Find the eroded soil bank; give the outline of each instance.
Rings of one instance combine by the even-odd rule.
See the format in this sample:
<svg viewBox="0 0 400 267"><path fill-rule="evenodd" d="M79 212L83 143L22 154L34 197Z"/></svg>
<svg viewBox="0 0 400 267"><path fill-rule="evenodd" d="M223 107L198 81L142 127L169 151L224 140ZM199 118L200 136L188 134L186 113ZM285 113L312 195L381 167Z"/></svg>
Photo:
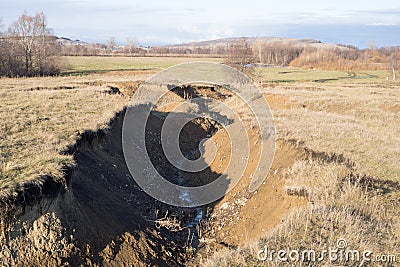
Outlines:
<svg viewBox="0 0 400 267"><path fill-rule="evenodd" d="M68 170L65 185L50 186L44 191L39 190L18 198L13 209L7 214L3 214L0 258L2 266L56 266L123 266L170 266L197 265L192 261L194 254L207 256L225 246L239 246L262 235L280 222L282 217L293 208L308 204L303 196L289 196L284 189L283 170L292 166L295 160L315 155L291 142L278 141L276 156L269 177L256 193L249 194L247 190L252 171L257 165L256 157L258 136L256 132L250 134L250 143L255 152L249 156L249 164L240 183L221 200L201 208L204 215L195 227L187 227L199 213L198 209L172 207L158 201L149 196L140 189L127 169L123 155L121 143L121 135L124 110L112 119L109 129L85 133L74 147L69 148L68 152L74 156L76 167ZM160 110L152 113L147 124L146 144L152 161L158 171L173 182L189 186L195 186L208 183L222 173L229 161L230 147L226 132L213 121L208 119L192 121L183 128L180 143L182 152L196 157L199 143L206 137L211 137L218 148L216 160L200 173L182 173L177 182L174 167L168 164L162 150L159 133L168 110ZM179 102L189 96L212 94L221 99L229 97L226 92L204 87L184 88L175 95Z"/></svg>

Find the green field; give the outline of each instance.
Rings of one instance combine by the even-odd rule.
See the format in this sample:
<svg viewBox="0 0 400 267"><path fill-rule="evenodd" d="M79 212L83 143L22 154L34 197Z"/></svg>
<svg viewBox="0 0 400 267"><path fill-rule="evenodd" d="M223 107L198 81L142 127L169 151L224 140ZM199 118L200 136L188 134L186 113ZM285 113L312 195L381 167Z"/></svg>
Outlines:
<svg viewBox="0 0 400 267"><path fill-rule="evenodd" d="M275 83L308 82L323 83L364 82L370 82L385 81L387 77L391 77L391 73L388 71L377 70L367 71L337 71L315 70L317 69L310 70L288 67L286 68L260 68L256 69L255 73L257 77L266 82Z"/></svg>
<svg viewBox="0 0 400 267"><path fill-rule="evenodd" d="M62 59L65 63L65 69L63 72L64 75L73 74L83 74L104 72L113 71L130 71L134 70L139 71L159 71L177 64L195 61L201 61L222 62L222 59L216 58L199 58L177 57L166 57L162 58L158 57L100 57L102 56L84 57L77 56L75 57L63 57Z"/></svg>
<svg viewBox="0 0 400 267"><path fill-rule="evenodd" d="M66 63L62 75L79 75L93 73L98 73L114 71L145 71L156 72L174 65L188 62L199 61L208 61L212 62L223 63L223 59L219 58L202 58L180 57L108 57L94 56L90 57L73 56L63 57L62 61ZM311 82L320 83L363 82L374 82L385 81L387 77L391 77L390 71L375 70L369 71L338 71L310 70L288 67L285 68L275 67L269 68L258 68L253 72L255 80L260 80L264 82L271 83Z"/></svg>

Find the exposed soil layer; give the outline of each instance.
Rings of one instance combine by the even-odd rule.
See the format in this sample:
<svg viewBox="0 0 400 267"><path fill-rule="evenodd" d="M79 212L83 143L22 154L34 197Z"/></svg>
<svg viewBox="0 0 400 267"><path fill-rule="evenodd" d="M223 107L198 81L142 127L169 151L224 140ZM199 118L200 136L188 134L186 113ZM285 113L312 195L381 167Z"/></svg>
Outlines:
<svg viewBox="0 0 400 267"><path fill-rule="evenodd" d="M400 112L400 104L396 104L392 105L382 105L381 108L385 111L387 112L398 113Z"/></svg>
<svg viewBox="0 0 400 267"><path fill-rule="evenodd" d="M21 193L8 215L3 214L0 259L2 265L40 266L44 265L75 266L79 265L92 266L178 266L195 263L190 260L194 254L208 255L224 246L239 246L250 240L257 238L279 223L290 209L307 204L305 198L287 195L284 191L283 170L292 166L294 161L315 155L293 143L279 141L274 163L269 176L257 192L250 194L248 188L252 172L257 166L257 132L250 132L251 155L243 177L237 186L222 199L205 207L201 207L205 214L201 223L197 227L199 240L194 247L192 242L193 234L188 226L199 211L195 209L171 207L154 199L139 188L127 169L123 155L121 143L122 124L124 112L119 112L110 124L110 130L85 133L77 144L66 151L74 156L76 166L68 176L66 186L48 187L50 192L33 192L28 202ZM184 184L188 186L196 186L208 183L217 177L226 169L230 153L229 141L224 130L215 122L209 119L200 119L189 122L183 129L180 136L180 146L184 154L190 154L195 158L200 155L196 151L200 141L209 136L217 146L216 158L203 172L195 174L183 173ZM172 182L179 183L175 178L173 165L165 164L166 159L162 151L159 133L168 110L154 111L148 119L146 145L151 154L151 159L159 173ZM224 99L229 97L228 93L219 88L200 86L195 88L187 87L182 90L174 90L180 101L200 95Z"/></svg>
<svg viewBox="0 0 400 267"><path fill-rule="evenodd" d="M296 104L291 102L289 97L284 95L272 94L268 94L264 93L264 96L268 102L268 105L269 103L271 109L282 110L294 108L296 107Z"/></svg>
<svg viewBox="0 0 400 267"><path fill-rule="evenodd" d="M41 265L45 262L49 265L69 264L74 266L78 264L93 265L119 265L123 263L137 266L160 265L181 265L184 261L184 230L178 233L156 226L155 221L163 217L170 208L156 201L140 190L131 177L125 165L121 145L121 128L123 116L122 112L114 121L111 126L111 130L107 135L95 134L83 137L78 147L72 150L77 166L74 172L68 189L54 198L47 198L40 200L37 204L26 206L22 216L12 224L3 245L1 259L8 259L8 264L35 265ZM175 214L174 210L169 214Z"/></svg>

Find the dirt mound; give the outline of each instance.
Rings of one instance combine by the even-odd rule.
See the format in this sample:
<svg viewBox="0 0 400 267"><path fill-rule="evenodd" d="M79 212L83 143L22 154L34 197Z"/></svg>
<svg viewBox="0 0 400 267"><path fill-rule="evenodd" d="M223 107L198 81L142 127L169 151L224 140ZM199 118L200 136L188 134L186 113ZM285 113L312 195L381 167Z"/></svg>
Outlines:
<svg viewBox="0 0 400 267"><path fill-rule="evenodd" d="M298 106L296 103L291 102L289 97L284 95L272 94L268 94L264 93L264 96L268 102L268 103L270 106L270 108L278 110L284 110L288 109L295 108Z"/></svg>
<svg viewBox="0 0 400 267"><path fill-rule="evenodd" d="M400 104L385 104L380 106L382 110L387 111L385 112L398 113L400 112Z"/></svg>
<svg viewBox="0 0 400 267"><path fill-rule="evenodd" d="M285 190L285 180L283 177L284 170L291 167L296 160L300 160L307 157L306 152L301 148L287 142L279 141L276 153L270 174L264 183L255 194L250 196L245 193L245 188L237 187L232 193L228 195L216 206L216 210L213 215L213 220L216 223L210 228L210 232L220 228L217 235L221 243L229 244L231 246L240 246L258 238L281 222L282 219L290 210L307 204L306 198L295 196L289 196ZM228 213L234 213L225 220L220 220Z"/></svg>

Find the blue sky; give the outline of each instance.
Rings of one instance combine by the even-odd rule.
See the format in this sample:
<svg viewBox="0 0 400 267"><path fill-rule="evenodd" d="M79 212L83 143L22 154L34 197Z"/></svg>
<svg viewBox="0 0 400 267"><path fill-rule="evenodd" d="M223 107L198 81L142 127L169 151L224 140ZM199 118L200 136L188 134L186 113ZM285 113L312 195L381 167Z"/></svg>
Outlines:
<svg viewBox="0 0 400 267"><path fill-rule="evenodd" d="M264 36L306 38L313 38L329 43L340 43L351 44L364 48L373 39L377 46L400 45L400 1L390 0L371 1L361 0L337 0L330 3L323 1L277 0L249 0L245 1L207 0L132 1L124 0L0 0L0 17L5 25L9 25L13 21L25 10L31 14L41 10L46 14L49 26L53 29L56 35L92 42L101 42L107 40L111 36L116 38L119 43L124 43L127 37L135 37L140 44L147 45L167 44L239 36Z"/></svg>

